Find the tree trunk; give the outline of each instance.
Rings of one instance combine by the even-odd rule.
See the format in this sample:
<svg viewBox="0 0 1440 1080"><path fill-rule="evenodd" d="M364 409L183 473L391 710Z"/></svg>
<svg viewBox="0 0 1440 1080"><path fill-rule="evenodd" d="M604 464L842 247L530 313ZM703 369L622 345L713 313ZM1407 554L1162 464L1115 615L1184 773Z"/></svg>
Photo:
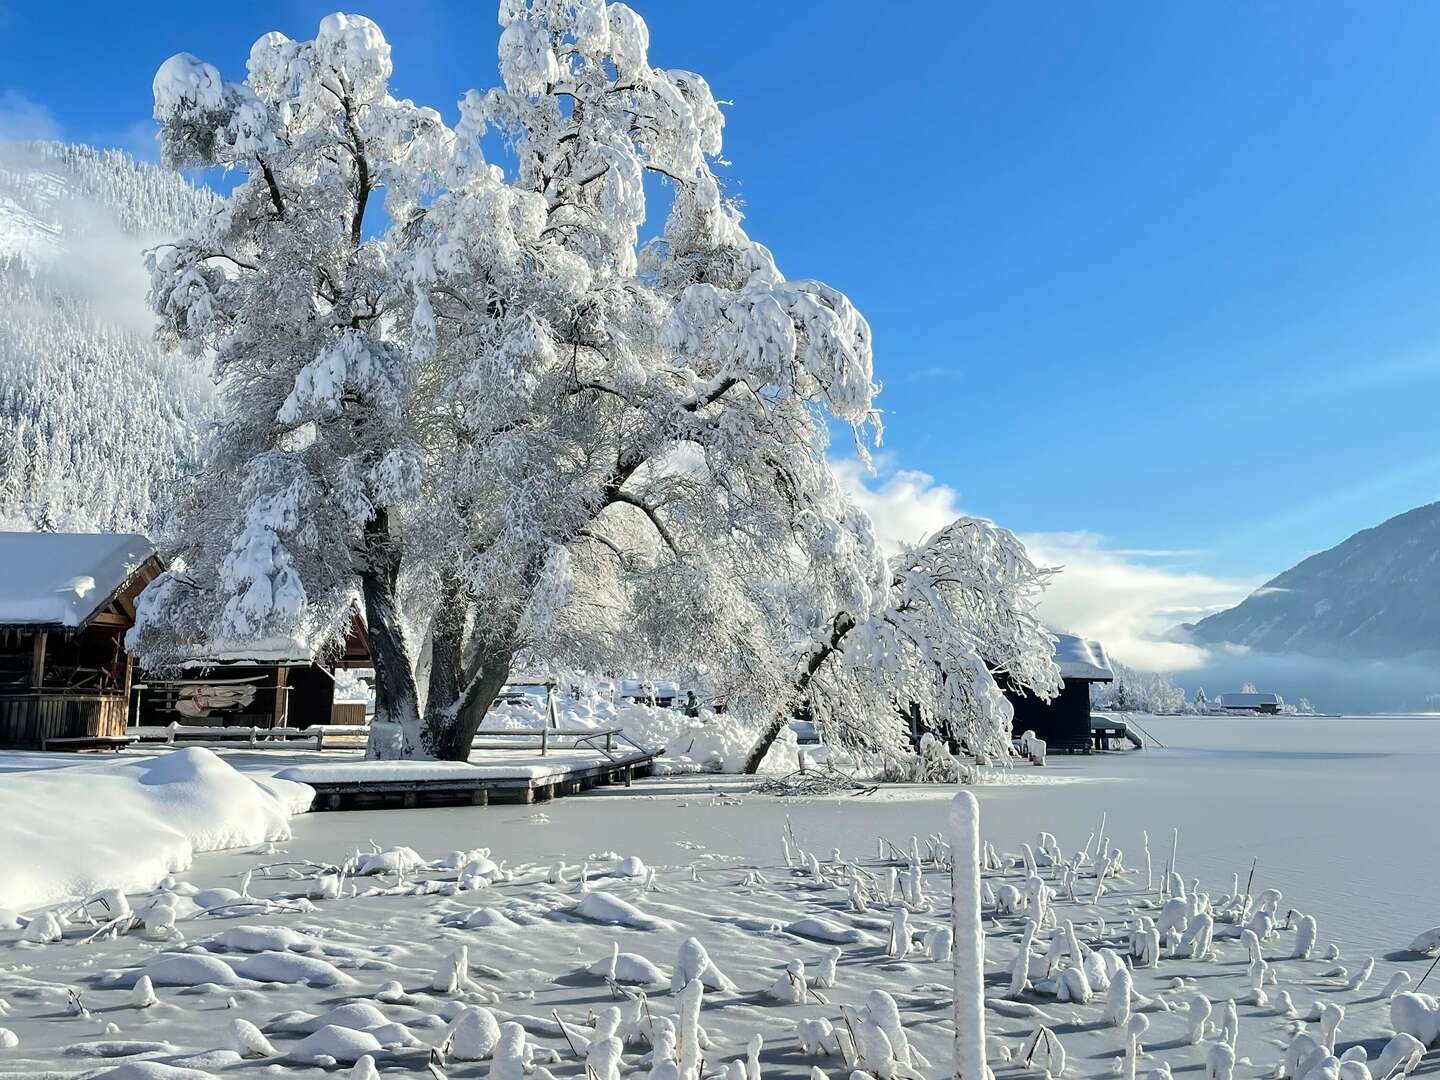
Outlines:
<svg viewBox="0 0 1440 1080"><path fill-rule="evenodd" d="M425 715L429 717L436 705L447 706L459 699L464 688L463 642L467 616L466 595L463 585L455 576L446 574L441 583L441 601L434 614L430 629L430 664L426 698Z"/></svg>
<svg viewBox="0 0 1440 1080"><path fill-rule="evenodd" d="M832 653L838 649L844 637L858 624L850 613L840 612L833 618L830 640L818 648L807 661L806 668L797 679L792 701L799 701L803 698L816 673ZM768 722L755 746L748 755L743 768L745 774L755 774L775 741L791 720L791 711L788 703Z"/></svg>
<svg viewBox="0 0 1440 1080"><path fill-rule="evenodd" d="M475 735L489 709L509 678L514 653L508 634L500 642L479 646L471 662L471 673L463 695L457 699L453 697L443 706L432 695L424 722L424 743L429 755L439 760L468 761Z"/></svg>
<svg viewBox="0 0 1440 1080"><path fill-rule="evenodd" d="M376 677L376 706L368 752L370 757L412 757L418 750L419 720L415 681L398 611L396 591L401 555L390 534L387 511L380 509L366 525L364 534L366 561L360 575L367 627Z"/></svg>
<svg viewBox="0 0 1440 1080"><path fill-rule="evenodd" d="M768 723L755 746L748 755L743 768L743 773L752 775L756 773L772 745L791 720L791 713L788 707L779 711Z"/></svg>

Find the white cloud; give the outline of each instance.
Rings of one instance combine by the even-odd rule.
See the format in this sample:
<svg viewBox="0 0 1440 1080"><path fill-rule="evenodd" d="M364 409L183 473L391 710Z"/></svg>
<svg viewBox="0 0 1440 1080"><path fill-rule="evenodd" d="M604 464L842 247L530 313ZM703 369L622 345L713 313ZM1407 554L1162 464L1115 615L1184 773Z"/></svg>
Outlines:
<svg viewBox="0 0 1440 1080"><path fill-rule="evenodd" d="M879 455L876 460L878 475L869 475L862 464L852 457L832 462L842 484L851 497L873 520L879 543L887 553L895 553L905 546L916 544L964 513L959 504L959 492L924 472L895 468L889 455Z"/></svg>
<svg viewBox="0 0 1440 1080"><path fill-rule="evenodd" d="M1103 537L1090 531L1022 534L1033 560L1063 569L1052 581L1042 603L1042 613L1050 625L1100 640L1119 661L1143 670L1179 672L1201 667L1209 661L1206 649L1165 640L1167 633L1180 623L1190 622L1240 601L1253 590L1257 582L1216 577L1171 566L1149 554L1138 555L1107 547Z"/></svg>
<svg viewBox="0 0 1440 1080"><path fill-rule="evenodd" d="M1137 668L1178 672L1201 667L1208 661L1205 649L1164 640L1166 633L1181 622L1189 622L1243 599L1259 582L1225 579L1169 566L1164 561L1187 553L1108 547L1104 537L1091 531L1019 534L1038 564L1061 567L1042 600L1041 611L1049 626L1101 640L1114 657ZM853 458L835 462L843 485L874 522L879 542L889 553L920 539L965 513L958 491L922 471L895 468L892 458L878 461L878 475L870 476Z"/></svg>
<svg viewBox="0 0 1440 1080"><path fill-rule="evenodd" d="M59 124L45 107L12 89L0 90L0 141L59 139L61 132Z"/></svg>

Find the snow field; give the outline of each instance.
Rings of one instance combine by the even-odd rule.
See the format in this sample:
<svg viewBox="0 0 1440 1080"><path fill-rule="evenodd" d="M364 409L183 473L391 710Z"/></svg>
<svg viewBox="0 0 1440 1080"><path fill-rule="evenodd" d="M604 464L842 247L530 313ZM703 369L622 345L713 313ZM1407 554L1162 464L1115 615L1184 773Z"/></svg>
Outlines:
<svg viewBox="0 0 1440 1080"><path fill-rule="evenodd" d="M680 862L659 863L602 850L552 861L481 847L428 857L422 846L313 855L330 831L313 832L299 853L274 846L206 858L208 894L232 900L206 911L173 889L126 898L148 929L83 943L92 926L60 927L61 941L25 942L27 927L0 932L4 1023L19 1044L5 1051L5 1066L43 1071L61 1063L143 1080L266 1072L300 1076L337 1068L423 1071L431 1060L446 1076L734 1077L864 1073L880 1079L949 1076L953 1052L950 845L943 834L876 836L856 799L844 806L851 841L837 849L792 828L781 841L786 805L755 798L770 813L772 858L735 858L690 841ZM1353 955L1336 947L1319 918L1305 959L1306 897L1191 876L1185 834L1169 874L1170 830L1151 827L1149 887L1143 855L1101 838L1129 835L1130 823L1072 820L1009 850L976 840L984 973L984 1053L996 1077L1053 1074L1094 1077L1202 1070L1210 1077L1326 1076L1327 1055L1403 1070L1415 1047L1394 1035L1397 1024L1426 1040L1434 1001L1406 991L1427 967L1425 926L1417 924L1391 955ZM514 825L479 813L452 820L513 834ZM177 917L151 937L147 913L167 904ZM396 816L318 815L304 824ZM1340 1080L1365 1080L1353 1067Z"/></svg>
<svg viewBox="0 0 1440 1080"><path fill-rule="evenodd" d="M105 889L125 891L148 889L168 875L189 868L196 853L289 839L289 818L308 809L314 792L303 784L243 775L206 748L188 748L151 757L125 756L101 759L31 755L0 755L0 761L19 770L5 773L0 789L0 908L29 910L66 901L81 901Z"/></svg>

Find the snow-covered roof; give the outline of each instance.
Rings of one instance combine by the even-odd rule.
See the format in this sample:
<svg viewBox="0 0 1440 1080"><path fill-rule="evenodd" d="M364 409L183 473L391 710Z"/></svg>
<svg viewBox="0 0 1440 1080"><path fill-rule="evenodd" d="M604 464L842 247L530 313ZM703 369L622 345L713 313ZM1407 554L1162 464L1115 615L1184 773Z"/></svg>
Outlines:
<svg viewBox="0 0 1440 1080"><path fill-rule="evenodd" d="M1222 694L1219 700L1222 708L1255 708L1265 706L1283 706L1283 699L1277 694L1269 692L1239 692Z"/></svg>
<svg viewBox="0 0 1440 1080"><path fill-rule="evenodd" d="M217 639L191 649L182 666L191 669L219 666L305 666L315 662L320 655L333 650L340 640L328 640L318 629L307 632L298 632L292 636L276 636L254 639ZM357 601L352 608L352 635L357 634L366 642L364 656L368 656L368 641L362 605Z"/></svg>
<svg viewBox="0 0 1440 1080"><path fill-rule="evenodd" d="M680 685L676 682L665 680L652 680L624 679L621 685L621 697L648 699L652 696L659 698L675 698L681 695Z"/></svg>
<svg viewBox="0 0 1440 1080"><path fill-rule="evenodd" d="M188 669L210 667L219 665L232 666L305 666L312 662L314 650L303 642L287 637L274 637L247 641L219 641L193 649L181 666Z"/></svg>
<svg viewBox="0 0 1440 1080"><path fill-rule="evenodd" d="M1113 681L1114 673L1103 646L1097 642L1066 634L1056 634L1055 660L1063 678L1079 680Z"/></svg>
<svg viewBox="0 0 1440 1080"><path fill-rule="evenodd" d="M30 533L0 532L0 625L81 628L157 553L147 538L132 534L92 533Z"/></svg>

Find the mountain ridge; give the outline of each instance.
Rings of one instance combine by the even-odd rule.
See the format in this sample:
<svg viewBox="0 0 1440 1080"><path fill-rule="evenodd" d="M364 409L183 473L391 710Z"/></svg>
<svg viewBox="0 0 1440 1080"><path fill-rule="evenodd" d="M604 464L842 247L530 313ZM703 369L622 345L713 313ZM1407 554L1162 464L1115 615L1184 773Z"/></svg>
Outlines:
<svg viewBox="0 0 1440 1080"><path fill-rule="evenodd" d="M1440 652L1440 501L1417 507L1356 533L1335 546L1312 555L1267 582L1240 603L1181 629L1184 639L1205 645L1234 644L1266 653L1359 659L1390 659Z"/></svg>

